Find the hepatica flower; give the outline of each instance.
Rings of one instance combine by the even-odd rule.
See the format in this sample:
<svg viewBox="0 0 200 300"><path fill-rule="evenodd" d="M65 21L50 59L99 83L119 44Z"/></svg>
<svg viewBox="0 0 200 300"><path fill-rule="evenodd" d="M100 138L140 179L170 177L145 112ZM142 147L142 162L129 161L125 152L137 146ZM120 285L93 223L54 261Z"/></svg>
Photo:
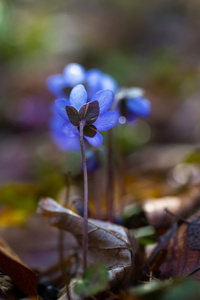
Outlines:
<svg viewBox="0 0 200 300"><path fill-rule="evenodd" d="M57 97L63 97L68 98L70 92L73 87L78 84L84 83L86 79L86 70L80 64L72 63L67 65L64 69L62 74L55 74L48 77L47 82L47 86L51 93L55 95Z"/></svg>
<svg viewBox="0 0 200 300"><path fill-rule="evenodd" d="M151 106L150 101L143 97L144 93L142 89L138 88L123 88L118 91L118 92L115 97L115 108L118 112L120 116L119 119L119 123L123 124L127 122L134 122L137 118L138 117L146 117L150 114L151 110Z"/></svg>
<svg viewBox="0 0 200 300"><path fill-rule="evenodd" d="M83 84L88 92L88 98L91 99L94 94L98 91L104 89L109 89L114 92L118 89L117 83L111 75L106 74L101 71L97 69L93 69L86 71L84 67L76 63L72 63L67 65L64 69L62 74L55 74L50 76L47 80L47 86L51 93L58 97L63 97L68 98L70 92L73 87L79 84Z"/></svg>
<svg viewBox="0 0 200 300"><path fill-rule="evenodd" d="M84 126L83 129L83 134L85 138L90 144L94 146L98 146L102 144L103 140L102 135L97 131L105 131L113 127L118 121L118 114L112 111L108 111L113 103L114 95L112 91L107 89L98 91L93 96L88 103L88 94L85 88L81 83L73 88L71 92L68 100L64 99L60 99L56 100L56 108L59 114L65 121L63 128L66 138L71 137L75 137L80 135L80 126Z"/></svg>

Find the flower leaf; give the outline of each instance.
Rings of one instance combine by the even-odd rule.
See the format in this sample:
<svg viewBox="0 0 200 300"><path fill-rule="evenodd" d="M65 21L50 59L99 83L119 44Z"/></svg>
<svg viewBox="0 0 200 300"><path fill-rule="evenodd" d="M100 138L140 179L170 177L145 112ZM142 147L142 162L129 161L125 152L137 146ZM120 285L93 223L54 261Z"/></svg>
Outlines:
<svg viewBox="0 0 200 300"><path fill-rule="evenodd" d="M78 111L72 106L67 105L65 108L66 108L66 110L68 117L70 121L74 126L78 126L79 124L80 119L79 116Z"/></svg>
<svg viewBox="0 0 200 300"><path fill-rule="evenodd" d="M99 104L97 100L94 100L96 101L86 103L86 104L81 107L79 111L79 115L81 120L85 120L87 125L89 125L95 122L97 119L99 115Z"/></svg>
<svg viewBox="0 0 200 300"><path fill-rule="evenodd" d="M85 127L84 125L83 133L84 135L89 137L93 137L95 136L97 132L97 128L93 125L86 125Z"/></svg>

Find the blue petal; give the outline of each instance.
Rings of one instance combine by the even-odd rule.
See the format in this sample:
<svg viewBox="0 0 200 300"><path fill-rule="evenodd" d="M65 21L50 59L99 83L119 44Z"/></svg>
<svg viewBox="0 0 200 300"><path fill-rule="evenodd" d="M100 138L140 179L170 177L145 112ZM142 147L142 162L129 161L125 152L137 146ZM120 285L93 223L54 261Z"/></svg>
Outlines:
<svg viewBox="0 0 200 300"><path fill-rule="evenodd" d="M137 118L136 114L129 110L126 117L127 121L131 123L136 123L137 122Z"/></svg>
<svg viewBox="0 0 200 300"><path fill-rule="evenodd" d="M76 86L72 89L72 90L70 94L69 99L70 105L71 105L77 109L79 112L79 110L82 106L83 105L87 103L87 93L84 86L80 84Z"/></svg>
<svg viewBox="0 0 200 300"><path fill-rule="evenodd" d="M119 117L118 113L117 113L113 111L108 111L97 119L93 124L99 131L104 131L109 129L116 125L118 122Z"/></svg>
<svg viewBox="0 0 200 300"><path fill-rule="evenodd" d="M96 146L100 146L103 142L103 137L98 131L95 136L93 138L85 136L84 136L85 138L91 145Z"/></svg>
<svg viewBox="0 0 200 300"><path fill-rule="evenodd" d="M62 129L65 122L63 118L59 115L55 109L55 105L53 105L51 106L52 116L50 120L49 125L51 133L51 137L54 142L58 147L61 151L76 151L80 150L80 145L79 138L77 137L71 137L73 138L68 137L63 133Z"/></svg>
<svg viewBox="0 0 200 300"><path fill-rule="evenodd" d="M69 103L66 99L57 99L55 102L55 107L59 115L66 120L69 120L67 114L65 107L70 104Z"/></svg>
<svg viewBox="0 0 200 300"><path fill-rule="evenodd" d="M53 141L58 147L61 151L79 151L80 149L80 144L79 139L75 137L71 137L67 136L63 133L61 132L59 133L51 132L51 137Z"/></svg>
<svg viewBox="0 0 200 300"><path fill-rule="evenodd" d="M134 98L136 99L128 100L127 102L127 106L130 111L134 113L138 116L145 117L149 115L151 111L151 105L149 101L147 99L143 98Z"/></svg>
<svg viewBox="0 0 200 300"><path fill-rule="evenodd" d="M63 88L67 86L67 82L65 80L64 76L60 74L56 74L48 77L47 82L47 86L50 92L56 96L59 97L64 97Z"/></svg>
<svg viewBox="0 0 200 300"><path fill-rule="evenodd" d="M76 85L84 82L85 81L86 73L85 69L79 64L74 63L70 63L72 64L69 64L65 67L63 72L64 76L66 79L68 84L72 87Z"/></svg>
<svg viewBox="0 0 200 300"><path fill-rule="evenodd" d="M105 74L104 75L102 78L102 89L108 89L115 93L117 91L118 87L118 85L114 78L112 76Z"/></svg>
<svg viewBox="0 0 200 300"><path fill-rule="evenodd" d="M113 92L111 90L105 89L107 90L101 90L99 91L92 97L91 102L97 100L98 100L100 109L100 115L101 115L108 111L111 106L113 102L114 96Z"/></svg>
<svg viewBox="0 0 200 300"><path fill-rule="evenodd" d="M62 130L63 133L69 137L75 137L79 135L79 133L77 127L76 127L69 122L65 122L63 125Z"/></svg>
<svg viewBox="0 0 200 300"><path fill-rule="evenodd" d="M103 89L102 84L103 73L99 70L97 69L93 69L89 71L88 70L86 79L88 92L89 99L91 99L94 94L100 90L102 90Z"/></svg>

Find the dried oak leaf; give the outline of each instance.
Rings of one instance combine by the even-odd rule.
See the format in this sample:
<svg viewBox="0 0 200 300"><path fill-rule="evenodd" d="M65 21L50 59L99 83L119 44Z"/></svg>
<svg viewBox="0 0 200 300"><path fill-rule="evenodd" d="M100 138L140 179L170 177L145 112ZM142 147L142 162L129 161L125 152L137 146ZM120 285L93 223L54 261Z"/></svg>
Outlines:
<svg viewBox="0 0 200 300"><path fill-rule="evenodd" d="M2 271L10 277L15 284L25 295L30 296L37 297L37 286L38 282L36 273L34 272L24 264L21 261L18 257L6 243L1 239L0 240L0 270Z"/></svg>
<svg viewBox="0 0 200 300"><path fill-rule="evenodd" d="M191 276L196 279L200 279L200 218L200 210L189 218L188 218L186 222L181 225L176 231L176 225L163 237L162 237L161 241L155 249L149 259L149 264L151 269L156 276L162 279L165 279L176 276Z"/></svg>
<svg viewBox="0 0 200 300"><path fill-rule="evenodd" d="M190 188L186 191L178 196L170 196L158 198L150 198L143 203L143 209L145 213L148 223L153 226L157 228L169 227L174 221L174 218L171 217L171 215L166 213L165 209L167 209L172 213L180 215L184 217L188 217L193 210L194 212L194 208L199 208L199 202L200 196L199 187L198 185Z"/></svg>
<svg viewBox="0 0 200 300"><path fill-rule="evenodd" d="M88 221L88 267L97 263L104 265L108 268L109 282L111 288L123 286L132 280L135 269L136 247L136 240L132 237L130 237L126 228L106 222L90 219ZM79 244L81 251L82 244L83 218L70 210L63 207L51 198L44 198L40 200L38 207L38 212L49 218L50 224L64 230L72 233L76 238ZM82 250L79 256L80 262L78 272L76 277L81 279L82 275Z"/></svg>

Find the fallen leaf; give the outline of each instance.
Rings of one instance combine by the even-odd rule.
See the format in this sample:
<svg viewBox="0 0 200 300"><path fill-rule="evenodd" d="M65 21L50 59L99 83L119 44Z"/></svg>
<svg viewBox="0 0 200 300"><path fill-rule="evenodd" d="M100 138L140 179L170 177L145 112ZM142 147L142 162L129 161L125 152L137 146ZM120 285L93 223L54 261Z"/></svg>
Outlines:
<svg viewBox="0 0 200 300"><path fill-rule="evenodd" d="M22 263L18 257L6 243L1 239L0 240L0 268L3 272L9 276L16 285L25 295L30 296L37 296L37 276L35 272L34 272L24 264Z"/></svg>
<svg viewBox="0 0 200 300"><path fill-rule="evenodd" d="M134 237L130 237L127 229L121 226L97 220L89 219L88 222L88 267L98 263L103 265L108 268L108 273L110 288L118 288L129 283L133 278L136 267L136 241ZM58 204L57 202L49 198L44 198L40 200L38 207L38 212L43 215L49 218L50 224L59 228L71 232L76 238L80 246L80 250L81 250L83 229L83 218ZM82 250L79 254L80 263L77 275L77 279L82 278L83 271L82 270Z"/></svg>
<svg viewBox="0 0 200 300"><path fill-rule="evenodd" d="M199 196L200 198L199 185L190 188L182 194L177 196L170 196L158 198L150 198L144 202L143 207L145 214L149 224L157 228L162 227L167 227L174 222L174 218L169 214L166 213L165 209L167 209L174 214L179 215L186 218L195 207L199 207Z"/></svg>
<svg viewBox="0 0 200 300"><path fill-rule="evenodd" d="M191 276L196 279L200 279L200 251L199 234L200 215L200 211L189 218L176 230L175 226L164 238L162 237L161 243L156 247L149 259L149 264L151 269L156 277L163 279L167 279L171 277L178 276Z"/></svg>
<svg viewBox="0 0 200 300"><path fill-rule="evenodd" d="M30 266L30 268L36 270L40 275L40 280L48 277L50 281L59 280L61 273L59 265L58 252L58 237L59 233L57 228L49 226L46 221L43 217L37 214L33 214L26 222L25 226L15 227L17 226L8 227L1 229L1 235L3 238L17 254L22 260L26 265ZM72 255L73 250L77 244L74 237L69 233L65 232L64 250L64 254L66 259Z"/></svg>

